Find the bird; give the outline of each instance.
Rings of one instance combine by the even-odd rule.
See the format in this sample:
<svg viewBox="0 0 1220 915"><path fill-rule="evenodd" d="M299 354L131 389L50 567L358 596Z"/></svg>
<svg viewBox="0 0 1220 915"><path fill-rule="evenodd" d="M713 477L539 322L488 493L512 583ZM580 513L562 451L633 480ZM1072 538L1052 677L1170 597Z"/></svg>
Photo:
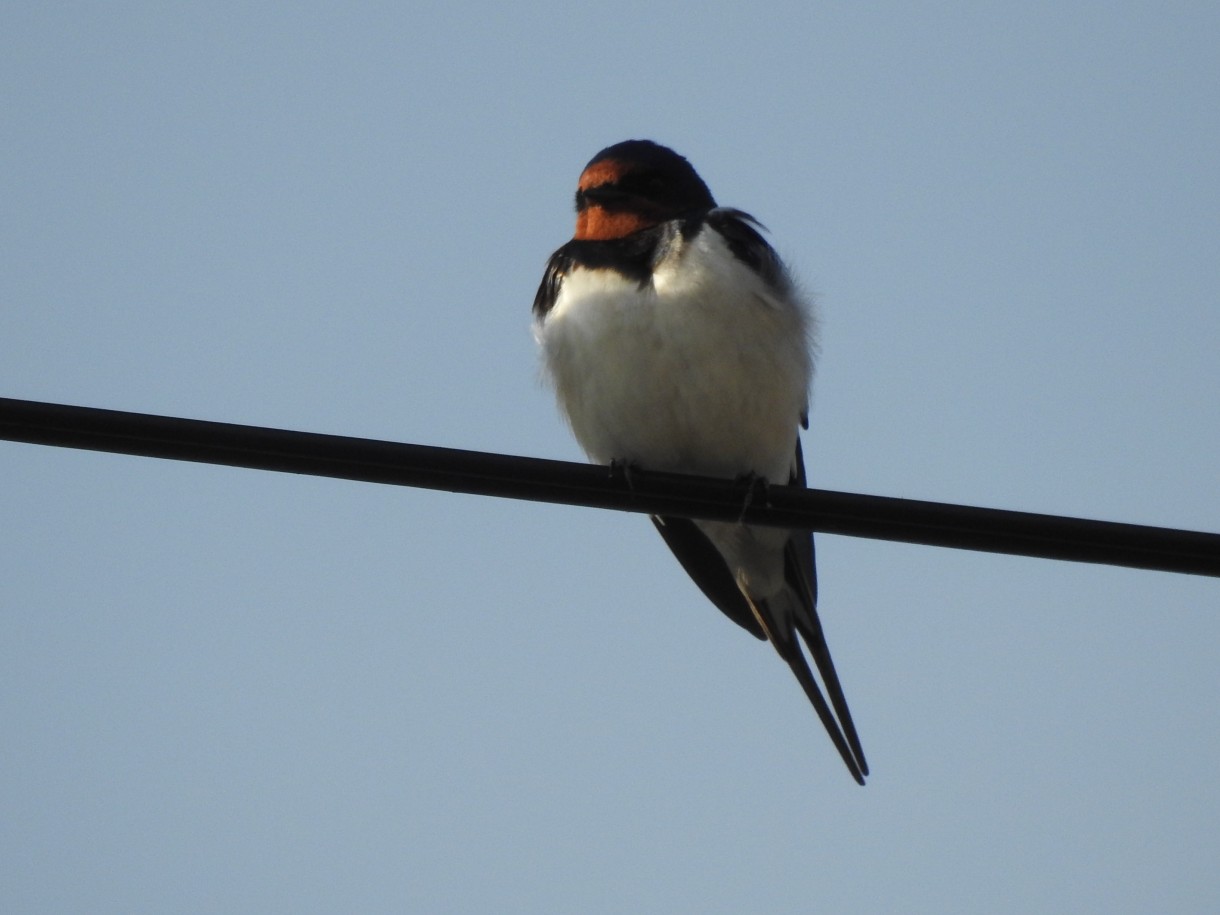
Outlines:
<svg viewBox="0 0 1220 915"><path fill-rule="evenodd" d="M592 462L625 468L807 486L799 429L806 428L813 367L814 312L785 263L763 236L764 226L744 211L718 206L706 184L686 158L651 139L619 142L598 152L581 171L575 196L575 235L550 256L533 304L533 327L544 369L577 442ZM773 647L794 674L854 780L863 786L869 770L817 613L817 585L812 532L730 522L652 516L661 537L704 595L732 621ZM810 655L826 690L824 697L804 652Z"/></svg>

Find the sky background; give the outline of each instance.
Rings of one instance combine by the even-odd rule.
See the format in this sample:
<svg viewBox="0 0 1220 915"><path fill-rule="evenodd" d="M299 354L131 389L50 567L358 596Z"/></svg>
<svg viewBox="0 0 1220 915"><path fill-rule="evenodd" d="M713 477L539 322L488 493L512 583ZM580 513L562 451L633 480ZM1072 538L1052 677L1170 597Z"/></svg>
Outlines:
<svg viewBox="0 0 1220 915"><path fill-rule="evenodd" d="M1220 4L1196 3L623 3L613 5L5 3L0 20L0 396L565 459L581 459L540 377L528 311L548 254L571 236L575 178L596 150L627 137L655 138L688 156L721 202L756 214L820 303L822 344L805 453L815 487L1220 531ZM1213 579L820 536L821 616L874 773L866 789L852 783L786 666L707 603L640 516L0 442L0 910L7 912L1200 912L1220 909L1220 583Z"/></svg>

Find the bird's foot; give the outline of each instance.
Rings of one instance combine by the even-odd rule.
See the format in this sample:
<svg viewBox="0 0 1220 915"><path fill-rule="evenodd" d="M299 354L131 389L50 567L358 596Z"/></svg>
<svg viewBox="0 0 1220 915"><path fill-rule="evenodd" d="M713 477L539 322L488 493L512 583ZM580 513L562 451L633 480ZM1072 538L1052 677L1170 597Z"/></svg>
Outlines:
<svg viewBox="0 0 1220 915"><path fill-rule="evenodd" d="M612 459L608 467L610 478L616 484L624 485L633 495L635 491L634 479L640 468L634 462L617 459Z"/></svg>
<svg viewBox="0 0 1220 915"><path fill-rule="evenodd" d="M764 506L769 505L769 485L767 479L752 471L738 477L736 482L746 487L746 493L738 520L739 524L743 523L748 510L756 504Z"/></svg>

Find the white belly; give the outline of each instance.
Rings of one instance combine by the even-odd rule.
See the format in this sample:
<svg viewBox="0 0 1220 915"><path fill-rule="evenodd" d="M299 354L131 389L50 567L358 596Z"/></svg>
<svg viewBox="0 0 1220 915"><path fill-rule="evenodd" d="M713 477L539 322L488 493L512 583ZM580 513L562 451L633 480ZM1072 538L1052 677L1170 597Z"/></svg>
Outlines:
<svg viewBox="0 0 1220 915"><path fill-rule="evenodd" d="M729 252L717 233L705 230L691 243L675 250L644 288L611 270L576 270L565 278L555 305L536 330L561 405L581 446L595 462L628 461L646 468L733 477L751 472L777 482L786 482L793 459L798 425L806 408L811 369L807 313L801 302L779 298Z"/></svg>

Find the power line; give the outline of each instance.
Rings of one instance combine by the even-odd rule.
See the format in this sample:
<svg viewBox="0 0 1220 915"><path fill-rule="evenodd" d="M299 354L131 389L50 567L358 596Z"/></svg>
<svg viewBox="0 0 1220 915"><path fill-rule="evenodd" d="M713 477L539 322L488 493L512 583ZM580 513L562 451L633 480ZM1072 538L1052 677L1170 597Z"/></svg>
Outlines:
<svg viewBox="0 0 1220 915"><path fill-rule="evenodd" d="M12 399L0 398L0 439L36 444L171 459L616 510L807 529L849 536L1220 577L1220 534L784 486L756 487L744 482L634 470L630 471L585 464Z"/></svg>

